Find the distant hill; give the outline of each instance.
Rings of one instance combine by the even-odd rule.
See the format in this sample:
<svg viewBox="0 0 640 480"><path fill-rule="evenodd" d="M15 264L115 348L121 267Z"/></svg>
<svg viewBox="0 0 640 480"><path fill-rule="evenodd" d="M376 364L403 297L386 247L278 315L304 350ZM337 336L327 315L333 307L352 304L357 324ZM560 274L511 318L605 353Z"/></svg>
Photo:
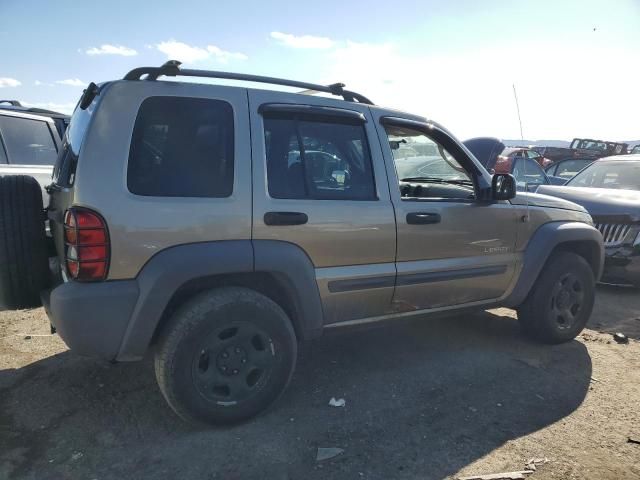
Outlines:
<svg viewBox="0 0 640 480"><path fill-rule="evenodd" d="M501 140L507 146L513 147L514 146L537 146L560 147L567 147L570 145L570 141L556 140ZM638 140L624 140L620 143L626 143L630 146L634 146L640 144L640 139Z"/></svg>

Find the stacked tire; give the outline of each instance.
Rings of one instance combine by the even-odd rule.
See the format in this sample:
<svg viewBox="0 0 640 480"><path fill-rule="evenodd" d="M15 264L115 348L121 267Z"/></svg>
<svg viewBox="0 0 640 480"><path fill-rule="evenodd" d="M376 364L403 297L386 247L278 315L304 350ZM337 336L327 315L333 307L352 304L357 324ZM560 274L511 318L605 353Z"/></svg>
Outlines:
<svg viewBox="0 0 640 480"><path fill-rule="evenodd" d="M0 310L12 310L37 307L41 305L40 294L48 285L49 277L47 245L45 234L45 222L41 189L39 183L31 176L2 176L0 180Z"/></svg>

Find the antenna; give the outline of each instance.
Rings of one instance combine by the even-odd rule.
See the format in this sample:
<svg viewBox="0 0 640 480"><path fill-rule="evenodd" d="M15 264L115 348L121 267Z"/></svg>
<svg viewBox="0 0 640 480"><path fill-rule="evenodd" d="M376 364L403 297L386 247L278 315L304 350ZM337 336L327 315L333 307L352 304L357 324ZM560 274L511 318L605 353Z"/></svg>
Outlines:
<svg viewBox="0 0 640 480"><path fill-rule="evenodd" d="M515 83L512 84L518 117L521 136L521 140L524 141L522 125L517 94ZM530 220L529 203L527 194L525 195L526 205L526 213L521 218L522 223L528 223ZM526 171L527 166L525 157L522 160L523 167L525 174L525 181L528 175ZM529 190L528 182L526 180L525 182L525 190L528 194Z"/></svg>
<svg viewBox="0 0 640 480"><path fill-rule="evenodd" d="M522 142L524 140L523 133L521 118L517 94L515 84L512 84L514 95L516 106L518 116L521 138Z"/></svg>

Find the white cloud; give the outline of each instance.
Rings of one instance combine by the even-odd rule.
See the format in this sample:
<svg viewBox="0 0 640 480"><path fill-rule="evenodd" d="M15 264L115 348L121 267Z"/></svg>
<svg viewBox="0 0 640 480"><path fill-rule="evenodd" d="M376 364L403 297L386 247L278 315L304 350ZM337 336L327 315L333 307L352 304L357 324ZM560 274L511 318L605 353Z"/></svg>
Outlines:
<svg viewBox="0 0 640 480"><path fill-rule="evenodd" d="M138 52L131 48L120 45L103 44L99 47L92 47L85 51L86 54L91 56L98 55L111 55L130 56L134 56L138 54Z"/></svg>
<svg viewBox="0 0 640 480"><path fill-rule="evenodd" d="M21 82L16 79L11 78L7 77L0 77L0 88L11 87L17 87L21 85Z"/></svg>
<svg viewBox="0 0 640 480"><path fill-rule="evenodd" d="M39 80L35 80L34 83L35 86L53 86L53 83L43 82Z"/></svg>
<svg viewBox="0 0 640 480"><path fill-rule="evenodd" d="M298 36L291 34L275 31L270 33L270 36L284 46L301 49L328 49L333 47L335 43L334 41L327 37L307 35Z"/></svg>
<svg viewBox="0 0 640 480"><path fill-rule="evenodd" d="M214 60L220 63L225 64L232 60L247 60L248 58L244 53L226 51L214 45L209 45L205 47L192 46L185 43L174 40L167 40L156 45L157 50L165 54L168 59L178 60L184 63L196 63L210 60Z"/></svg>
<svg viewBox="0 0 640 480"><path fill-rule="evenodd" d="M54 83L61 85L71 86L78 87L82 87L86 86L87 83L77 78L73 78L75 79L70 79L58 80Z"/></svg>
<svg viewBox="0 0 640 480"><path fill-rule="evenodd" d="M461 139L483 135L512 139L520 137L512 86L516 83L525 139L570 139L576 136L620 140L638 137L634 116L640 109L640 97L635 95L637 79L640 75L640 65L629 65L623 76L613 76L607 71L596 72L577 81L572 76L558 77L547 72L561 71L569 57L577 64L588 64L590 58L608 58L611 63L629 64L625 60L634 56L631 50L614 52L605 48L582 50L578 47L560 48L553 43L515 44L489 49L472 49L444 55L433 53L407 53L394 44L359 43L347 41L336 45L334 49L317 57L316 68L327 73L319 80L323 83L345 82L348 89L361 93L380 105L399 109L439 121ZM543 66L539 75L522 75L517 68L512 71L496 66L496 59L516 63L522 60Z"/></svg>
<svg viewBox="0 0 640 480"><path fill-rule="evenodd" d="M214 45L207 46L207 51L222 63L226 63L230 60L247 60L248 58L245 54L237 52L233 52L225 51Z"/></svg>
<svg viewBox="0 0 640 480"><path fill-rule="evenodd" d="M33 103L29 102L21 102L23 106L29 107L40 108L51 110L67 114L71 114L77 103L67 103L45 102L37 102Z"/></svg>

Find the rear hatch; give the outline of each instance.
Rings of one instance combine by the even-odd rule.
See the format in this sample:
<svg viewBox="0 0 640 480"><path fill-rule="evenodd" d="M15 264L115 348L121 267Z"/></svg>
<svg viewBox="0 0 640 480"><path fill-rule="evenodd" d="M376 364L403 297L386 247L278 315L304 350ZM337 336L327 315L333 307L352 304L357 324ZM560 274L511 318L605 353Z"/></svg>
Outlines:
<svg viewBox="0 0 640 480"><path fill-rule="evenodd" d="M81 108L86 100L88 88L85 92L74 112L64 134L62 146L53 170L52 183L46 188L50 195L48 210L48 217L52 234L60 264L64 265L65 248L64 243L64 213L74 203L74 193L75 173L81 154L83 143L99 101L99 95L95 95L85 108Z"/></svg>

